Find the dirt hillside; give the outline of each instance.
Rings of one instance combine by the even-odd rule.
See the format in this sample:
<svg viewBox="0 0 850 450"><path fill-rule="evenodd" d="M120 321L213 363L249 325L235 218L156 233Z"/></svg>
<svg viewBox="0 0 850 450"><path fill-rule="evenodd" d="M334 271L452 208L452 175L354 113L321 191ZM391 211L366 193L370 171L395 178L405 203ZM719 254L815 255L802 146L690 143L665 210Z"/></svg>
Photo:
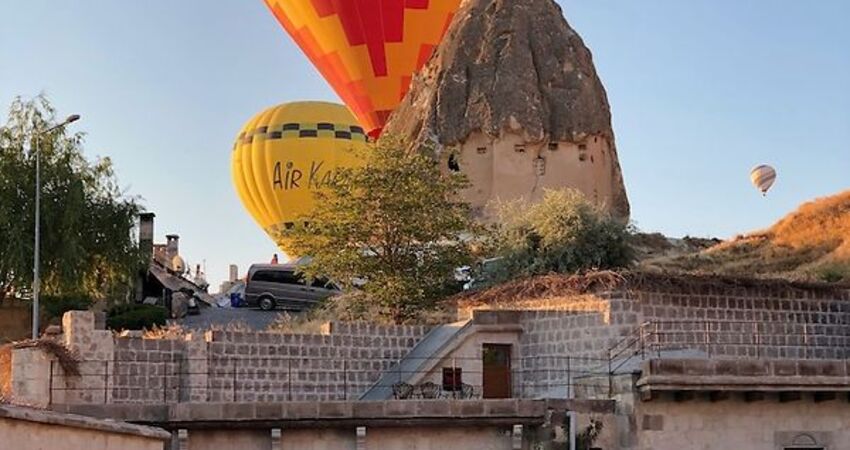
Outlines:
<svg viewBox="0 0 850 450"><path fill-rule="evenodd" d="M850 281L850 190L839 194L805 203L796 210L766 230L744 235L691 254L668 257L648 258L642 264L643 268L677 272L710 273L738 275L775 276L784 278L833 282Z"/></svg>

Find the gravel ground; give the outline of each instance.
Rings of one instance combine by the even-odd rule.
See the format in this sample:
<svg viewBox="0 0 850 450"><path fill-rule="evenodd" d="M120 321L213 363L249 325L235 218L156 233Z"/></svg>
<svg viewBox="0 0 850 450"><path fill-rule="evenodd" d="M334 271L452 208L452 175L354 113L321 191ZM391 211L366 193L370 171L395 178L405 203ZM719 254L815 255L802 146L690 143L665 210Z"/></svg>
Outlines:
<svg viewBox="0 0 850 450"><path fill-rule="evenodd" d="M180 324L185 328L200 330L206 330L212 327L224 327L232 323L241 323L252 329L259 331L265 330L268 326L276 320L283 311L263 311L258 309L246 308L220 308L209 307L201 309L200 315L189 316L176 322Z"/></svg>

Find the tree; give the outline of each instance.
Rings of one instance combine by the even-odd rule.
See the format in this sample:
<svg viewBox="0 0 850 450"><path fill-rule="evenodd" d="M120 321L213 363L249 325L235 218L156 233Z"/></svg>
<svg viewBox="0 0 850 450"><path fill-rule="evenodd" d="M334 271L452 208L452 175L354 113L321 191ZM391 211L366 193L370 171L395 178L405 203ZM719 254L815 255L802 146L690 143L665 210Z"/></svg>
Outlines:
<svg viewBox="0 0 850 450"><path fill-rule="evenodd" d="M140 258L132 233L140 207L135 199L127 197L118 187L111 161L107 158L90 161L83 155L83 133L68 134L63 128L38 138L41 161L41 257L42 291L47 295L86 294L96 299L126 294L132 284L132 274L139 268ZM14 99L6 123L0 127L0 297L29 292L32 284L35 181L35 136L57 121L54 109L44 95L31 100Z"/></svg>
<svg viewBox="0 0 850 450"><path fill-rule="evenodd" d="M499 259L490 281L494 283L506 281L513 278L554 273L568 273L589 269L612 269L626 267L634 261L634 255L631 243L632 228L629 224L612 216L598 206L589 202L578 190L546 190L541 202L531 206L515 202L502 205L498 213L498 224L492 235L491 245Z"/></svg>
<svg viewBox="0 0 850 450"><path fill-rule="evenodd" d="M377 313L396 322L403 322L432 307L438 299L452 292L455 269L471 261L471 242L465 238L474 228L468 204L459 200L459 191L467 185L465 178L457 175L442 174L432 149L424 148L412 153L394 139L384 136L364 157L367 163L361 168L339 171L334 183L325 190L317 192L317 208L302 220L305 224L283 232L283 243L292 255L310 255L311 261L303 270L309 277L326 276L343 285L347 293L340 301L347 301L348 311L355 316ZM358 280L366 280L359 288L355 286Z"/></svg>

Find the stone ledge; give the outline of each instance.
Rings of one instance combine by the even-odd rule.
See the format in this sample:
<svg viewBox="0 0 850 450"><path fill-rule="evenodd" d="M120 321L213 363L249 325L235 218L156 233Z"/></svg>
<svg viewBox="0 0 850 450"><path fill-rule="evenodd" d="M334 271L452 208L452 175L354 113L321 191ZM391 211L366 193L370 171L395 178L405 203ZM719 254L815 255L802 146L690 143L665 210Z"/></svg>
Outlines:
<svg viewBox="0 0 850 450"><path fill-rule="evenodd" d="M794 391L821 391L850 392L850 361L838 360L735 360L683 359L654 359L643 363L642 375L635 385L642 391L738 391L765 392Z"/></svg>
<svg viewBox="0 0 850 450"><path fill-rule="evenodd" d="M81 413L97 417L117 417L137 423L164 425L183 428L218 426L223 427L253 427L263 424L273 424L277 427L294 428L310 428L334 426L341 424L355 424L362 426L438 425L462 423L488 424L497 422L511 424L542 424L550 411L573 411L587 413L614 413L614 402L610 400L568 400L564 399L532 400L509 399L505 400L401 400L366 402L296 402L274 403L186 403L167 405L55 405L53 409Z"/></svg>
<svg viewBox="0 0 850 450"><path fill-rule="evenodd" d="M6 419L40 423L75 428L93 430L111 433L137 436L165 441L171 439L171 434L162 429L109 420L92 418L87 416L35 409L26 407L7 405L0 405L0 419Z"/></svg>

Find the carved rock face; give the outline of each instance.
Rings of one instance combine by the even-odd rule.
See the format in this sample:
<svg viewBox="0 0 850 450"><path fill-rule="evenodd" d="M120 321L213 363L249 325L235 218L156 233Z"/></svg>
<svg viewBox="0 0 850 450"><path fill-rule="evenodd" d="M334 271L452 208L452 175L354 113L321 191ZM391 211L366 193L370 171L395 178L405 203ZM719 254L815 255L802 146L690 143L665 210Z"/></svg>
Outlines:
<svg viewBox="0 0 850 450"><path fill-rule="evenodd" d="M552 0L466 0L456 16L444 41L413 82L410 91L383 131L414 144L427 142L436 143L446 161L447 170L461 170L469 176L472 186L467 193L468 200L481 209L491 201L518 199L534 201L540 198L545 188L577 188L589 198L607 206L614 215L628 219L629 205L617 156L607 95L593 65L591 54L579 36L567 23L559 6Z"/></svg>

